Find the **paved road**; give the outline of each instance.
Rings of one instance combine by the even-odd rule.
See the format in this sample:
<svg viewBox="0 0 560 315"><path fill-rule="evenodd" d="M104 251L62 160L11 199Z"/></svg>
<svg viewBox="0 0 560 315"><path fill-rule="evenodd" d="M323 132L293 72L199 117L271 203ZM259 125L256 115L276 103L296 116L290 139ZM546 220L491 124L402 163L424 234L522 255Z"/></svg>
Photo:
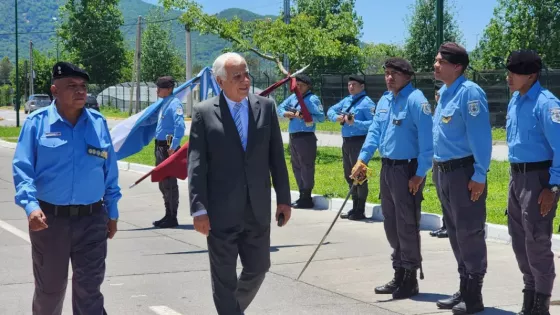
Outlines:
<svg viewBox="0 0 560 315"><path fill-rule="evenodd" d="M422 249L426 279L420 282L421 294L411 300L393 301L386 296L375 295L372 288L389 280L392 274L389 258L390 251L380 222L355 222L344 220L338 222L300 281L295 280L314 248L332 221L335 212L328 211L294 210L293 218L285 228L272 227L271 246L272 267L259 293L246 314L451 314L437 310L434 301L454 292L458 284L454 259L447 239L430 238L426 230L422 232ZM180 181L181 200L179 219L181 226L175 229L157 230L152 228L149 223L162 215L162 200L156 184L146 181L133 189L123 188L123 198L120 204L121 217L117 237L109 242L106 280L102 288L109 314L159 315L216 314L212 301L205 239L193 230L188 214L185 181ZM33 293L33 280L26 222L23 210L14 205L11 166L12 150L0 148L0 252L0 314L30 314L30 303ZM483 292L487 310L484 314L514 314L520 307L522 277L517 269L511 245L489 240L489 268ZM127 187L142 174L122 171L120 179L121 187ZM68 288L64 314L71 314L71 292ZM560 299L560 290L555 290L553 300ZM551 313L560 313L560 307L554 306Z"/></svg>
<svg viewBox="0 0 560 315"><path fill-rule="evenodd" d="M342 139L340 135L317 132L318 146L329 147L342 147ZM502 161L507 161L508 150L506 145L500 144L493 145L492 159ZM7 126L16 126L16 114L14 111L6 110L0 110L0 117L5 119L0 121L0 125ZM121 122L122 120L108 119L109 129ZM287 132L282 132L282 135L284 143L289 143L289 136ZM190 122L186 121L186 127L185 134L188 135L190 131ZM26 116L23 112L20 116L20 120L22 123Z"/></svg>

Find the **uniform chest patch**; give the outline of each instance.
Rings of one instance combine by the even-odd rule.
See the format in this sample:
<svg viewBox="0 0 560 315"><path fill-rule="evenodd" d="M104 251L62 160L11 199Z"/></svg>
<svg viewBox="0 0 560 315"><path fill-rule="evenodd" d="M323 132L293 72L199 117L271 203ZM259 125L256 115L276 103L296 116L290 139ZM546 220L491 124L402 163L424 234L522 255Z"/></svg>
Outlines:
<svg viewBox="0 0 560 315"><path fill-rule="evenodd" d="M92 146L88 146L87 153L90 155L96 156L105 159L107 159L108 156L108 152L105 150L100 149Z"/></svg>
<svg viewBox="0 0 560 315"><path fill-rule="evenodd" d="M555 123L560 123L560 108L555 108L550 110L551 116L551 120Z"/></svg>
<svg viewBox="0 0 560 315"><path fill-rule="evenodd" d="M48 138L53 137L57 137L61 136L61 132L47 132L49 133L45 133L45 137Z"/></svg>
<svg viewBox="0 0 560 315"><path fill-rule="evenodd" d="M427 115L431 115L432 114L431 105L430 106L429 102L425 102L420 105L422 105L422 109L423 113Z"/></svg>
<svg viewBox="0 0 560 315"><path fill-rule="evenodd" d="M470 101L467 103L468 109L469 114L474 117L478 116L478 115L480 112L480 104L479 100L472 100L474 101Z"/></svg>

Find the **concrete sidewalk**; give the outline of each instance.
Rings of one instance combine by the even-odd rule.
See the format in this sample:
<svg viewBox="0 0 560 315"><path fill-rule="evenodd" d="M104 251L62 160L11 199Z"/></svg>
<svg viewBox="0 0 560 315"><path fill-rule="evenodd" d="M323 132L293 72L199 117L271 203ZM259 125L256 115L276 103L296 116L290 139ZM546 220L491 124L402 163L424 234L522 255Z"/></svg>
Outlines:
<svg viewBox="0 0 560 315"><path fill-rule="evenodd" d="M246 314L451 314L436 308L435 301L454 293L458 286L456 264L447 239L431 238L426 231L421 232L425 279L420 281L420 295L408 300L392 301L389 296L374 295L373 288L391 279L390 251L381 222L372 220L360 222L339 220L299 282L295 279L336 215L333 211L295 210L288 225L282 228L272 225L271 244L272 267L260 291ZM110 242L107 263L107 276L103 288L109 314L216 314L212 300L205 238L193 230L192 221L188 215L188 200L185 180L180 182L179 228L164 230L151 228L151 221L163 215L163 202L156 184L146 180L131 190L126 188L145 173L121 170L120 179L123 195L120 208L119 234ZM31 314L30 308L33 286L29 244L26 240L26 222L23 210L14 205L11 165L13 150L0 147L0 200L3 209L0 213L0 254L3 259L0 265L0 314ZM522 281L510 244L488 239L489 264L483 292L487 310L483 314L514 314L520 309ZM64 314L71 314L71 294L69 285ZM552 306L551 314L560 314L560 307ZM553 292L553 300L560 300L560 293Z"/></svg>

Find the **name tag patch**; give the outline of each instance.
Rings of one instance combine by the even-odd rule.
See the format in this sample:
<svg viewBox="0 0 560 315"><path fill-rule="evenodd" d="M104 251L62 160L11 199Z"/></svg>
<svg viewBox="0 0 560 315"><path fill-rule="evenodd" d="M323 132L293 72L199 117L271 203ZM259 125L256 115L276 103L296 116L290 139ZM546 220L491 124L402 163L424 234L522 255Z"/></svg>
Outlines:
<svg viewBox="0 0 560 315"><path fill-rule="evenodd" d="M61 132L47 132L49 133L45 133L45 137L49 138L50 137L57 137L61 136Z"/></svg>
<svg viewBox="0 0 560 315"><path fill-rule="evenodd" d="M87 154L95 156L105 159L107 159L108 155L108 152L105 150L100 149L92 146L88 146Z"/></svg>

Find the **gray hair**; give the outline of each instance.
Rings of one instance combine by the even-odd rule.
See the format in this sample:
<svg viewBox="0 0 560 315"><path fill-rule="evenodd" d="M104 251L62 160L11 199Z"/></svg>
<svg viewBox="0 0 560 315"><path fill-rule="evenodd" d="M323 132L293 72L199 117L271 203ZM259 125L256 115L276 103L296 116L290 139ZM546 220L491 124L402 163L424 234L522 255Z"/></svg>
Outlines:
<svg viewBox="0 0 560 315"><path fill-rule="evenodd" d="M227 73L225 69L225 65L228 61L233 62L234 65L238 65L242 63L246 63L245 59L239 54L234 52L227 52L217 57L213 64L212 69L213 74L216 78L220 76L223 80L227 78Z"/></svg>

